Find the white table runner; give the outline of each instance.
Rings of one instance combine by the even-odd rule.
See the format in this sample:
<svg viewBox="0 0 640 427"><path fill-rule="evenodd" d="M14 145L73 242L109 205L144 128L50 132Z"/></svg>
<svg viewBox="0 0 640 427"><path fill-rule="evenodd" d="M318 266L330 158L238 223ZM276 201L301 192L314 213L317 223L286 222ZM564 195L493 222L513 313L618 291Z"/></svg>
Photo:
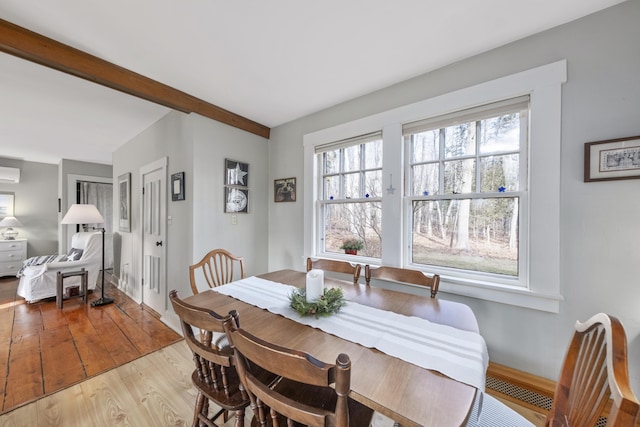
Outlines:
<svg viewBox="0 0 640 427"><path fill-rule="evenodd" d="M295 287L255 277L250 277L211 289L216 292L233 297L250 304L369 348L375 348L387 354L424 368L437 371L456 380L470 385L484 391L486 370L488 365L488 355L485 342L481 335L476 333L457 329L450 326L437 324L421 318L407 316L347 301L347 305L341 308L339 312L328 317L301 316L289 306L289 296Z"/></svg>

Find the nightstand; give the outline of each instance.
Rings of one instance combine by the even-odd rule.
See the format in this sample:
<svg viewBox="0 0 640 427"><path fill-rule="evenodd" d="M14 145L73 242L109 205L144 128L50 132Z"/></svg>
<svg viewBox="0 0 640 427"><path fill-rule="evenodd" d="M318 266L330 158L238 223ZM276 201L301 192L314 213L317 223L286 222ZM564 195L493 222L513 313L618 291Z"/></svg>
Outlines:
<svg viewBox="0 0 640 427"><path fill-rule="evenodd" d="M14 275L19 271L27 257L27 239L16 239L14 240L0 240L0 277Z"/></svg>

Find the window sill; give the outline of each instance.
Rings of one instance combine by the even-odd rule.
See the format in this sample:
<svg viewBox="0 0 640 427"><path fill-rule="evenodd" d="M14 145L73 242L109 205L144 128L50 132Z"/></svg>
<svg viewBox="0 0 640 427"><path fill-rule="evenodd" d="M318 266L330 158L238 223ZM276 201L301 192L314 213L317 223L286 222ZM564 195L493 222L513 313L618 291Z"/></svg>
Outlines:
<svg viewBox="0 0 640 427"><path fill-rule="evenodd" d="M563 299L562 295L545 293L516 286L498 284L486 282L469 281L454 277L441 275L440 291L453 294L489 301L537 310L555 313L559 313L559 307L560 303Z"/></svg>

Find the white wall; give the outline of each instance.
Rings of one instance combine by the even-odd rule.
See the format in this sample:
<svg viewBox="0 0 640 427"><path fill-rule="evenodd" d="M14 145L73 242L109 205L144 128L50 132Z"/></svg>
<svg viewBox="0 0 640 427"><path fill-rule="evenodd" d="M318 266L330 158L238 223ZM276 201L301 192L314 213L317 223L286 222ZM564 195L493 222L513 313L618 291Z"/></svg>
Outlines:
<svg viewBox="0 0 640 427"><path fill-rule="evenodd" d="M27 257L54 254L58 252L58 195L57 188L58 167L55 165L11 159L0 158L0 166L20 168L20 183L0 183L0 192L15 192L15 215L23 226L15 229L20 233L18 237L27 239Z"/></svg>
<svg viewBox="0 0 640 427"><path fill-rule="evenodd" d="M268 141L263 138L200 116L192 115L194 136L194 174L196 178L193 183L194 210L193 223L193 262L197 262L209 251L216 248L224 248L244 258L248 276L267 272L267 225L269 188L268 177ZM231 159L249 164L248 186L249 190L248 213L236 213L237 224L232 225L232 214L224 212L224 158Z"/></svg>
<svg viewBox="0 0 640 427"><path fill-rule="evenodd" d="M131 173L131 232L119 232L117 206L114 202L114 242L119 243L121 247L114 249L114 258L121 259L120 263L116 262L114 274L120 282L121 289L137 301L141 300L140 267L141 242L140 235L140 203L141 185L139 172L141 167L164 157L168 158L167 184L171 173L184 171L186 179L186 200L172 202L169 192L167 196L167 216L171 216L172 221L167 227L167 290L178 289L183 294L190 291L188 280L188 267L191 259L193 194L190 187L192 176L193 139L191 128L190 117L180 112L171 112L116 151L113 157L113 170L114 182L117 182L117 177L125 173ZM119 187L114 185L114 201L119 199ZM168 308L168 295L164 304Z"/></svg>
<svg viewBox="0 0 640 427"><path fill-rule="evenodd" d="M115 152L113 158L113 171L114 181L120 174L131 173L131 233L117 232L117 212L114 212L114 240L120 244L120 252L113 255L121 260L114 272L121 284L121 289L137 301L141 299L141 288L139 275L141 246L140 233L140 168L163 157L168 157L168 170L167 183L170 184L170 175L177 172L185 172L185 201L172 201L168 187L167 216L172 218L167 227L167 290L177 289L182 296L191 295L188 266L200 260L205 253L216 247L222 247L245 257L248 274L259 274L267 271L267 204L268 196L267 173L268 167L267 140L195 114L171 112ZM249 163L249 214L237 214L237 225L231 225L231 215L223 213L224 188L223 183L225 157ZM166 297L167 312L161 314L166 322L177 328ZM114 186L114 199L118 199L118 187Z"/></svg>
<svg viewBox="0 0 640 427"><path fill-rule="evenodd" d="M629 1L607 10L485 53L273 129L271 135L269 180L293 176L298 178L298 202L269 204L269 269L293 268L302 269L303 195L303 135L315 131L563 59L568 62L568 81L563 87L561 166L561 292L564 296L559 315L441 293L438 297L466 302L474 310L493 361L556 380L575 320L585 320L596 312L603 311L619 317L626 327L629 345L630 370L634 391L640 395L640 366L634 362L640 359L640 281L636 267L640 262L640 222L640 180L583 183L583 149L586 142L640 135L640 79L640 53L637 42L640 38L640 2ZM375 61L385 57L382 51Z"/></svg>

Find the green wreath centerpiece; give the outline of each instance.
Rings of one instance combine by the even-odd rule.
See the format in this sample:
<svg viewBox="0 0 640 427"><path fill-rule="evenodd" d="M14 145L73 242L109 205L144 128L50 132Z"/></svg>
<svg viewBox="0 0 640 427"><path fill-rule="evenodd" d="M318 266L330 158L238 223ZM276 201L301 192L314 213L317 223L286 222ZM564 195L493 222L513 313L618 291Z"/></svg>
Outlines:
<svg viewBox="0 0 640 427"><path fill-rule="evenodd" d="M317 301L307 302L306 297L306 290L303 288L299 288L292 291L290 295L290 307L297 311L302 316L307 316L314 315L316 318L321 317L326 317L338 312L346 303L344 299L342 288L325 288L321 297Z"/></svg>

